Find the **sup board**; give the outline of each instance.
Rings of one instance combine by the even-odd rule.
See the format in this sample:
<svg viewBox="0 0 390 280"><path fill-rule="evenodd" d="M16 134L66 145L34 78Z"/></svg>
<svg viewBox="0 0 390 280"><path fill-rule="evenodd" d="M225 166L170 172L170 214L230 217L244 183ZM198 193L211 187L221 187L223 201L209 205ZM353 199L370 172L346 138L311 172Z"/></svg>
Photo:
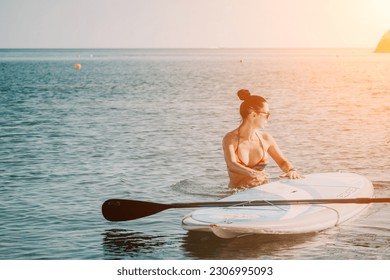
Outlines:
<svg viewBox="0 0 390 280"><path fill-rule="evenodd" d="M198 209L186 215L182 221L183 228L190 231L209 231L222 238L232 238L244 235L257 234L297 234L321 231L342 223L356 216L364 210L370 204L315 204L293 205L272 205L271 200L324 199L358 198L362 197L371 198L374 193L372 184L366 177L352 173L316 173L307 175L302 179L283 179L245 190L220 200L221 201L248 201L263 200L270 201L270 206L251 206L237 205L225 207Z"/></svg>

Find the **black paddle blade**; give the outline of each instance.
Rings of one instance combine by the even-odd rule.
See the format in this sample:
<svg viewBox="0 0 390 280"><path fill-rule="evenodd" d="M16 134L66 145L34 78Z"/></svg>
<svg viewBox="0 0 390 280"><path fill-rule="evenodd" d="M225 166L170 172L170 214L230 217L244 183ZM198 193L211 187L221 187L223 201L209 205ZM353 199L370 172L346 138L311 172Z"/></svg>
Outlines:
<svg viewBox="0 0 390 280"><path fill-rule="evenodd" d="M137 219L157 213L172 207L167 204L162 204L143 201L134 200L114 199L109 199L103 203L102 208L102 213L105 219L112 221L125 221Z"/></svg>

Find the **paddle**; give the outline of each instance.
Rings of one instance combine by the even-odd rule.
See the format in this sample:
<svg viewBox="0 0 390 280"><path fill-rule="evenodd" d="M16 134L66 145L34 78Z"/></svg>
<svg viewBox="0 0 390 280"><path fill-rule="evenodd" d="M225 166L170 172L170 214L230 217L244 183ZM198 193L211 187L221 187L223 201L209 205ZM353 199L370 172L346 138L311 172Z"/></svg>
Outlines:
<svg viewBox="0 0 390 280"><path fill-rule="evenodd" d="M381 203L390 203L390 198L356 198L346 199L341 198L339 199L309 199L287 200L267 200L245 201L227 201L205 202L181 203L166 204L143 201L136 200L114 199L110 199L104 202L102 206L102 213L105 218L110 221L125 221L132 220L152 215L165 210L175 208L187 208L210 207L218 207L237 206L237 207L256 206L293 205L308 204L358 204Z"/></svg>

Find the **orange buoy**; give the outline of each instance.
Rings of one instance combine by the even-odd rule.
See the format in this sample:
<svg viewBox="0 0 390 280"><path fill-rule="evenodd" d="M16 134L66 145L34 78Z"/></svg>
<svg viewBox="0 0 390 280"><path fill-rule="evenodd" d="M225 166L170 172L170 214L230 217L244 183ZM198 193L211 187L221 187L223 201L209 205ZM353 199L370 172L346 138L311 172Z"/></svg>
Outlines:
<svg viewBox="0 0 390 280"><path fill-rule="evenodd" d="M81 68L81 64L78 64L78 63L74 65L74 67L76 70L80 70Z"/></svg>

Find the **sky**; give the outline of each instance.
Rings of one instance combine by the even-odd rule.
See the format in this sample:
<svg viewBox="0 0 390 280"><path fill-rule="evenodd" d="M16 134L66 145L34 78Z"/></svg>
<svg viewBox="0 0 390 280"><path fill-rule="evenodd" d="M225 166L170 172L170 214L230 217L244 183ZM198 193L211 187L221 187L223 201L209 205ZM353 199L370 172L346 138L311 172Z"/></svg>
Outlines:
<svg viewBox="0 0 390 280"><path fill-rule="evenodd" d="M0 48L375 48L380 39L390 28L390 0L0 0Z"/></svg>

